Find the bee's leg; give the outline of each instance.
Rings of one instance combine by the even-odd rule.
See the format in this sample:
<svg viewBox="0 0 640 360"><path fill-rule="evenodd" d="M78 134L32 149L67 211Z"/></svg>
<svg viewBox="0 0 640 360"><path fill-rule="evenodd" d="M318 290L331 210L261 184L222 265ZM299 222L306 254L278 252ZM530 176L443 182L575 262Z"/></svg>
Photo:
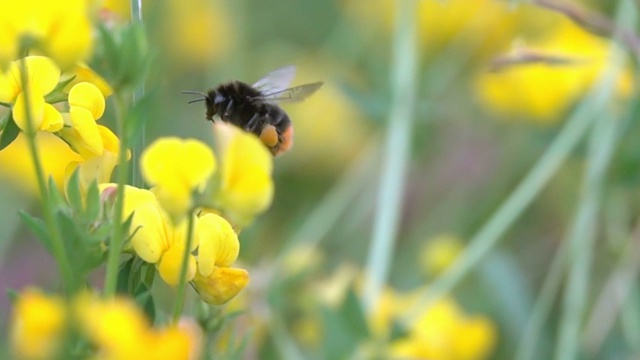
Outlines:
<svg viewBox="0 0 640 360"><path fill-rule="evenodd" d="M252 118L246 123L245 130L253 133L258 124L259 114L257 113L255 114L254 114Z"/></svg>
<svg viewBox="0 0 640 360"><path fill-rule="evenodd" d="M229 118L231 113L231 110L233 105L233 101L234 100L230 99L228 104L223 114L222 119L224 120Z"/></svg>

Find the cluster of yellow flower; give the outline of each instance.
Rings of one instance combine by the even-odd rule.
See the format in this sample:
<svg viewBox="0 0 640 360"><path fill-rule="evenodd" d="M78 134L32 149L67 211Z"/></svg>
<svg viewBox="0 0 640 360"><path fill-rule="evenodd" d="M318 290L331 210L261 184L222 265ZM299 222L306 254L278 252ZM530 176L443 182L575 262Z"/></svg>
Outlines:
<svg viewBox="0 0 640 360"><path fill-rule="evenodd" d="M76 346L64 346L66 336L77 332L89 340L88 353L111 359L156 358L186 358L197 350L197 338L193 331L175 326L158 330L152 328L134 302L113 296L115 284L109 276L116 273L111 263L112 254L129 253L156 267L160 276L167 284L183 286L190 281L204 302L216 305L224 304L238 294L249 282L247 270L231 267L239 255L240 247L237 233L270 205L274 190L272 179L272 156L257 137L231 125L216 125L214 129L216 152L201 141L191 139L159 138L140 155L141 172L151 190L110 181L116 165L123 167L131 155L122 136L128 136L124 129L117 135L107 127L96 123L105 112L107 98L115 91L108 82L82 62L92 54L94 38L93 19L97 17L97 5L87 0L57 2L43 1L18 2L0 0L0 105L9 108L0 124L0 157L26 153L37 175L45 219L43 233L54 243L51 248L58 262L68 257L65 252L67 234L63 232L47 202L57 190L47 186L46 177L52 177L58 187L68 191L75 178L82 197L79 202L90 203L88 191L98 183L100 207L114 223L112 237L99 247L103 256L110 250L104 298L100 299L77 291L84 279L74 279L72 286L65 282L68 297L47 296L32 288L17 295L12 322L12 343L15 354L22 358L51 358ZM182 307L177 305L174 322L181 316ZM130 224L129 233L119 233L125 224ZM118 122L126 119L118 108ZM58 166L51 166L45 159L55 160ZM67 193L68 203L74 203L73 195ZM55 151L51 158L43 155Z"/></svg>
<svg viewBox="0 0 640 360"><path fill-rule="evenodd" d="M200 335L197 325L186 322L159 329L152 328L145 316L132 301L122 298L102 299L95 297L88 293L81 293L68 303L59 297L44 294L37 289L26 289L16 301L12 322L11 344L16 354L25 359L46 359L61 352L66 333L72 330L81 334L85 341L83 346L73 349L73 353L64 354L69 357L82 357L94 351L101 359L138 359L143 358L162 359L184 359L197 356Z"/></svg>

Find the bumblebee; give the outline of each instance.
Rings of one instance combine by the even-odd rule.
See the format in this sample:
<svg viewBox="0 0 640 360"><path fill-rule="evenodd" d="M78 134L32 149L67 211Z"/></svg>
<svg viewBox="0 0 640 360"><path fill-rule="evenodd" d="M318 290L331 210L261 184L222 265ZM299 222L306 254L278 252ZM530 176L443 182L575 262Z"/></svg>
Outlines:
<svg viewBox="0 0 640 360"><path fill-rule="evenodd" d="M233 81L222 84L206 93L191 91L184 91L183 94L193 94L200 95L204 97L189 101L189 104L204 101L206 106L206 119L213 122L216 118L235 125L258 136L275 157L289 150L293 144L293 125L287 113L277 104L283 102L293 102L303 100L319 89L323 83L316 82L293 87L288 87L295 76L296 66L285 66L269 73L252 85L239 81Z"/></svg>

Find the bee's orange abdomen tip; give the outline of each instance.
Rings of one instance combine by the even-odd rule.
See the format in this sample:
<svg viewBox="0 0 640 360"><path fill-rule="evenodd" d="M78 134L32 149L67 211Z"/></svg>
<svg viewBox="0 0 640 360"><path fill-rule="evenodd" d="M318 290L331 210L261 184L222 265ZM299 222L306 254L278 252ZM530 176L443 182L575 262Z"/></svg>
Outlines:
<svg viewBox="0 0 640 360"><path fill-rule="evenodd" d="M282 137L282 141L280 144L277 154L281 154L289 150L290 150L293 145L293 134L294 136L293 126L290 126L283 132Z"/></svg>

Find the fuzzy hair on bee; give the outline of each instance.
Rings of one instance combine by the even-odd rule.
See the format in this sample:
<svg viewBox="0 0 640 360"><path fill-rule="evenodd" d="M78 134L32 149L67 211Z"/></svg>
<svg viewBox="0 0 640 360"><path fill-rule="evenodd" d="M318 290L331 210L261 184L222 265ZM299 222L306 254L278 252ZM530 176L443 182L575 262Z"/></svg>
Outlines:
<svg viewBox="0 0 640 360"><path fill-rule="evenodd" d="M288 87L295 76L295 66L286 66L271 72L252 85L239 81L233 81L222 84L210 90L206 93L191 91L183 91L183 94L190 94L201 95L201 98L189 101L191 103L204 101L206 106L206 119L210 121L219 120L230 123L257 135L275 157L289 150L293 144L293 126L288 114L277 104L283 102L294 102L303 100L319 89L323 83L318 82L292 87Z"/></svg>

